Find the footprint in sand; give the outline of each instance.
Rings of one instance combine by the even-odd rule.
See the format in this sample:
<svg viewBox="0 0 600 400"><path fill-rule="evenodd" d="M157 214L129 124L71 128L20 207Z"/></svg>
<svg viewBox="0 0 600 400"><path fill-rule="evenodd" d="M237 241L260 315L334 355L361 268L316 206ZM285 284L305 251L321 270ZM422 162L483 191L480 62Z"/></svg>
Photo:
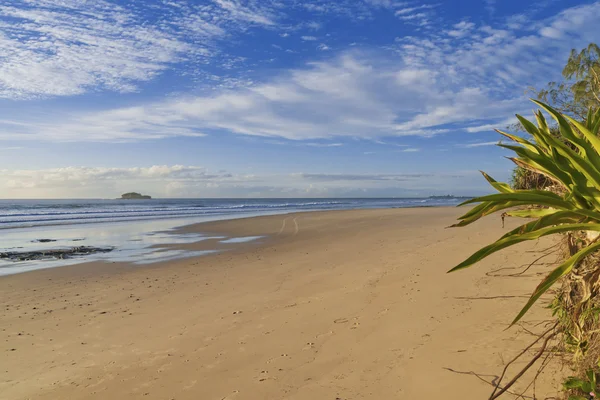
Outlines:
<svg viewBox="0 0 600 400"><path fill-rule="evenodd" d="M308 342L304 348L303 346L303 350L308 350L314 348L315 344L315 343L312 342Z"/></svg>
<svg viewBox="0 0 600 400"><path fill-rule="evenodd" d="M238 390L234 390L231 394L221 398L220 400L232 400L236 398L239 393L239 391Z"/></svg>
<svg viewBox="0 0 600 400"><path fill-rule="evenodd" d="M324 336L329 336L334 334L334 332L333 331L329 331L321 334L316 335L315 338L318 339Z"/></svg>
<svg viewBox="0 0 600 400"><path fill-rule="evenodd" d="M287 353L283 353L279 356L281 357L274 357L269 359L264 363L269 364L276 362L280 360L280 358L291 358Z"/></svg>
<svg viewBox="0 0 600 400"><path fill-rule="evenodd" d="M187 385L183 386L183 390L189 390L193 388L197 383L197 380L191 380Z"/></svg>
<svg viewBox="0 0 600 400"><path fill-rule="evenodd" d="M348 319L346 318L339 318L333 321L335 322L333 323L338 324L347 323L348 321Z"/></svg>
<svg viewBox="0 0 600 400"><path fill-rule="evenodd" d="M268 378L269 380L268 371L266 370L262 370L258 378L258 381L261 382L266 381Z"/></svg>

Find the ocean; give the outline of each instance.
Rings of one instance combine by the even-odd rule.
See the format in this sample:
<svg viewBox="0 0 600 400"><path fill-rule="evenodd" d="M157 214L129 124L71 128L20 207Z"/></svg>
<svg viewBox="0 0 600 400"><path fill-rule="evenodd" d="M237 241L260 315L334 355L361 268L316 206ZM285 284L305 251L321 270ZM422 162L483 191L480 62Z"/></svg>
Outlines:
<svg viewBox="0 0 600 400"><path fill-rule="evenodd" d="M208 217L213 220L225 217L295 212L299 211L386 208L429 206L449 206L459 204L463 199L451 197L433 197L431 198L381 198L293 199L164 199L142 200L0 200L0 229L54 225L98 223L147 220L170 218L189 218Z"/></svg>
<svg viewBox="0 0 600 400"><path fill-rule="evenodd" d="M129 265L146 264L213 253L221 250L188 251L176 246L210 240L230 244L261 240L261 237L243 237L213 236L208 233L180 233L176 228L196 223L220 220L305 211L449 206L458 205L464 198L436 198L338 199L164 199L142 200L0 200L0 276L42 269L99 261L108 263L123 262ZM89 248L107 250L87 254ZM77 252L68 256L52 254L66 252Z"/></svg>

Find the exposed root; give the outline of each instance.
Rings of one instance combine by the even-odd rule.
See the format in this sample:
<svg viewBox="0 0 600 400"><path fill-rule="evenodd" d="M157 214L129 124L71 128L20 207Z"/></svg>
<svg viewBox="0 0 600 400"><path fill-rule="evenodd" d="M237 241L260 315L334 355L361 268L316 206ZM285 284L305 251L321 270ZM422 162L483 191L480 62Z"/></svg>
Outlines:
<svg viewBox="0 0 600 400"><path fill-rule="evenodd" d="M481 381L495 388L496 384L497 383L493 383L499 378L494 375L485 375L479 374L473 371L459 371L446 367L442 368L446 370L458 374L475 376L477 378ZM506 393L516 396L519 398L530 399L535 400L534 397L528 396L524 396L512 391L507 390ZM486 376L493 376L494 378L491 382L483 377Z"/></svg>
<svg viewBox="0 0 600 400"><path fill-rule="evenodd" d="M544 253L539 257L529 264L522 265L517 267L504 267L490 271L486 273L487 276L496 277L517 277L521 276L531 268L534 266L551 265L555 263L539 263L539 261L553 254L555 254L561 250L560 248L556 248L556 246L552 246L553 250L545 253L548 249L544 249L543 251L538 251ZM511 274L498 274L498 272L506 270L513 270L523 268L525 265L525 269L519 272Z"/></svg>
<svg viewBox="0 0 600 400"><path fill-rule="evenodd" d="M544 353L547 347L549 341L557 335L556 327L559 325L556 323L541 335L532 343L519 353L519 354L506 364L504 369L498 381L494 390L488 400L493 400L499 397L515 384L524 373L532 367L535 363ZM509 366L517 360L542 339L544 339L542 346L533 358L528 362L526 366L513 377L508 383L501 387L502 380L504 377Z"/></svg>

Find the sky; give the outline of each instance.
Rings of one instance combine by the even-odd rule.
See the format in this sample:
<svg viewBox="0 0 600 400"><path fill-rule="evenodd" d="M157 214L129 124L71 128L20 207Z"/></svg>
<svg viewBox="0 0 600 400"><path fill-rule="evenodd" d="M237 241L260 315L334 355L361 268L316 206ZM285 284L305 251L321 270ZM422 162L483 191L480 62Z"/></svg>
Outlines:
<svg viewBox="0 0 600 400"><path fill-rule="evenodd" d="M600 42L600 1L550 0L447 0L443 1L345 0L206 0L202 1L0 0L0 198L113 198L128 190L163 197L412 197L447 194L476 195L491 191L477 170L484 170L499 180L508 180L512 166L507 151L494 145L501 139L494 129L506 129L517 113L532 117L531 88L557 80L572 48L581 49L591 42Z"/></svg>

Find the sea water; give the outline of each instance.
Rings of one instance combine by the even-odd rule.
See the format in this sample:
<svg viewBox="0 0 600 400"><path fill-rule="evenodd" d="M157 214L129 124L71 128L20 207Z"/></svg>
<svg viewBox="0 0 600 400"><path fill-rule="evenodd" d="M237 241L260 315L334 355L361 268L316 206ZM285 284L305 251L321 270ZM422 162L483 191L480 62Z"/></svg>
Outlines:
<svg viewBox="0 0 600 400"><path fill-rule="evenodd" d="M174 230L179 227L195 223L229 219L307 211L428 206L449 206L457 204L464 199L449 197L439 198L334 199L163 199L141 200L0 200L0 252L17 252L61 249L83 246L112 248L112 252L91 254L58 260L13 261L0 258L0 276L38 269L77 264L92 261L123 262L134 264L144 264L212 253L215 249L198 252L169 249L160 246L172 244L194 243L209 239L216 239L225 244L243 243L260 239L260 237L214 237L199 233L181 234Z"/></svg>

